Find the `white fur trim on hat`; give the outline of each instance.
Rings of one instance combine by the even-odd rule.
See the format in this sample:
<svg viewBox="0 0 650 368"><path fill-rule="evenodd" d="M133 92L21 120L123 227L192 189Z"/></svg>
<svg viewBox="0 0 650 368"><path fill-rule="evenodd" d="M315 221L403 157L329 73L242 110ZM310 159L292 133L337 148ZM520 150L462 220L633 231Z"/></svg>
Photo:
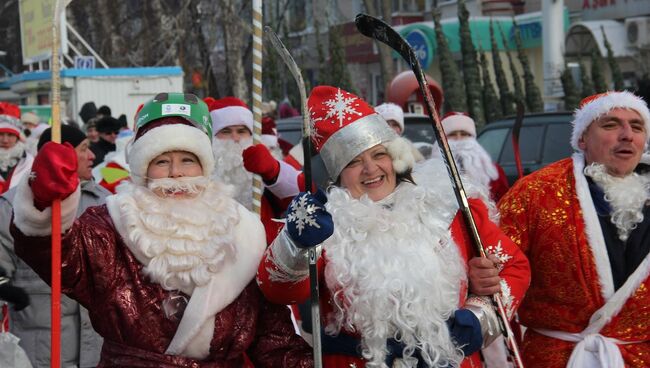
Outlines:
<svg viewBox="0 0 650 368"><path fill-rule="evenodd" d="M16 134L15 135L20 137L21 133L19 127L11 123L3 121L0 120L0 132L4 132Z"/></svg>
<svg viewBox="0 0 650 368"><path fill-rule="evenodd" d="M223 128L236 125L244 125L249 129L252 134L254 125L253 113L248 109L242 106L229 106L213 110L210 113L212 120L213 134L217 133Z"/></svg>
<svg viewBox="0 0 650 368"><path fill-rule="evenodd" d="M198 158L201 164L203 172L203 176L210 177L215 165L215 161L211 145L211 139L202 131L192 126L181 124L169 124L154 128L147 132L132 143L131 147L127 151L127 161L129 165L131 174L131 180L136 184L141 185L145 185L148 166L152 159L165 152L178 151L184 151L194 153Z"/></svg>
<svg viewBox="0 0 650 368"><path fill-rule="evenodd" d="M610 92L589 102L579 109L575 111L573 123L573 129L571 137L571 145L575 151L583 152L578 146L578 142L582 135L589 125L607 112L615 108L623 108L635 110L640 115L644 122L646 131L650 138L650 112L646 103L644 100L630 92L623 91L621 92Z"/></svg>
<svg viewBox="0 0 650 368"><path fill-rule="evenodd" d="M456 131L464 131L468 133L473 137L477 137L475 122L471 117L460 114L455 115L450 115L443 119L441 123L442 123L445 134L448 135Z"/></svg>
<svg viewBox="0 0 650 368"><path fill-rule="evenodd" d="M385 144L388 152L392 159L393 164L393 168L397 174L401 174L413 168L416 161L412 150L411 145L407 139L399 137Z"/></svg>
<svg viewBox="0 0 650 368"><path fill-rule="evenodd" d="M402 134L404 130L404 113L401 107L393 103L384 103L375 107L375 111L384 118L385 121L393 120L397 122L401 129Z"/></svg>

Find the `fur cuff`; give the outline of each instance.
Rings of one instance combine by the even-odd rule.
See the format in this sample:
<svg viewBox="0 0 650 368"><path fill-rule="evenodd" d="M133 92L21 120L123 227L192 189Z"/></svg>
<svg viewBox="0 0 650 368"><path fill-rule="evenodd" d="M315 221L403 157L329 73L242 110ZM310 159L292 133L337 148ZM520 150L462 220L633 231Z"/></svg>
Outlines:
<svg viewBox="0 0 650 368"><path fill-rule="evenodd" d="M285 283L289 282L294 283L300 282L308 277L309 273L308 250L297 248L288 235L284 228L273 242L271 246L271 251L269 259L271 265L267 267L266 271L268 272L270 281Z"/></svg>
<svg viewBox="0 0 650 368"><path fill-rule="evenodd" d="M298 177L300 172L284 161L279 161L280 165L280 170L276 181L274 184L265 186L276 196L281 199L292 197L296 196L300 191L298 185Z"/></svg>
<svg viewBox="0 0 650 368"><path fill-rule="evenodd" d="M489 346L495 339L501 335L498 318L494 308L488 296L470 296L467 300L464 307L474 313L480 322L483 341L483 347Z"/></svg>
<svg viewBox="0 0 650 368"><path fill-rule="evenodd" d="M27 176L18 184L16 195L14 202L14 223L19 230L24 234L28 236L49 236L52 232L51 224L52 214L51 206L40 212L34 205L34 201L33 194L27 180ZM77 186L76 191L65 199L61 201L61 232L63 233L71 227L75 219L81 195L80 186Z"/></svg>

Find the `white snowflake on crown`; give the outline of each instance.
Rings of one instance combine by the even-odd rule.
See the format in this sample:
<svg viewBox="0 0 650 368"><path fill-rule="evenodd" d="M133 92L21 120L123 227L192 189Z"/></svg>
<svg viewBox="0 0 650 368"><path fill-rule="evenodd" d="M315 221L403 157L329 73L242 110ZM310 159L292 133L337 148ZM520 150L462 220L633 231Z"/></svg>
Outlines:
<svg viewBox="0 0 650 368"><path fill-rule="evenodd" d="M354 108L359 106L359 104L354 102L358 100L355 96L349 97L345 97L342 92L340 88L337 91L335 98L328 100L324 101L325 106L329 108L326 115L324 119L329 119L335 116L339 123L339 127L343 127L344 120L352 120L352 113L359 116L363 115Z"/></svg>
<svg viewBox="0 0 650 368"><path fill-rule="evenodd" d="M287 217L287 221L294 223L298 231L298 235L301 235L303 230L307 226L318 228L320 228L319 224L316 221L314 215L318 208L315 204L308 204L306 196L302 196L299 200L291 203Z"/></svg>

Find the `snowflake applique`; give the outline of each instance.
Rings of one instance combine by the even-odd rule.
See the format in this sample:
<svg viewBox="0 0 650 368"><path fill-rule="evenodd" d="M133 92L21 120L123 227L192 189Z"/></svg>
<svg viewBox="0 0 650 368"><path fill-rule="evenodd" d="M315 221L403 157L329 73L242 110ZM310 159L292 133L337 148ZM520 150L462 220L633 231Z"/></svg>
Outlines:
<svg viewBox="0 0 650 368"><path fill-rule="evenodd" d="M301 235L302 231L307 226L315 227L316 228L320 228L319 224L316 221L314 215L318 208L316 205L307 203L307 199L305 195L296 202L291 203L289 212L286 219L290 222L295 223L295 225L298 230L298 235Z"/></svg>
<svg viewBox="0 0 650 368"><path fill-rule="evenodd" d="M319 134L317 129L316 128L316 124L319 120L320 121L324 119L321 117L314 117L315 113L313 112L312 107L309 107L308 110L309 118L310 116L309 123L311 139L317 143L319 146L321 143L321 139L322 141L323 136Z"/></svg>
<svg viewBox="0 0 650 368"><path fill-rule="evenodd" d="M487 247L485 250L487 253L494 254L497 258L499 260L499 264L497 266L500 272L503 268L505 263L512 259L512 256L504 252L503 247L502 249L501 241L499 241L496 246L492 245Z"/></svg>
<svg viewBox="0 0 650 368"><path fill-rule="evenodd" d="M339 127L342 127L345 119L349 120L353 119L347 114L355 114L361 116L362 114L355 109L359 104L354 102L358 99L355 97L344 97L344 96L340 88L339 88L334 99L327 100L324 103L329 109L326 114L325 119L336 117L339 123Z"/></svg>

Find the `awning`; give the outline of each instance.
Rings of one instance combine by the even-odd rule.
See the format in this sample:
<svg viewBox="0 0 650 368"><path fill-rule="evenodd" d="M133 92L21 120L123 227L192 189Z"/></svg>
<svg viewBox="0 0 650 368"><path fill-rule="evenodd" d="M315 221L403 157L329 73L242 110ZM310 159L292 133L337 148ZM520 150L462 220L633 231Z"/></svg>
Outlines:
<svg viewBox="0 0 650 368"><path fill-rule="evenodd" d="M586 21L574 23L570 26L565 38L565 55L571 57L576 57L580 55L583 57L589 57L593 49L597 48L603 58L608 54L604 42L603 30L606 35L615 57L622 57L631 56L634 54L632 50L626 46L626 35L624 23L613 20L599 20L597 21Z"/></svg>

